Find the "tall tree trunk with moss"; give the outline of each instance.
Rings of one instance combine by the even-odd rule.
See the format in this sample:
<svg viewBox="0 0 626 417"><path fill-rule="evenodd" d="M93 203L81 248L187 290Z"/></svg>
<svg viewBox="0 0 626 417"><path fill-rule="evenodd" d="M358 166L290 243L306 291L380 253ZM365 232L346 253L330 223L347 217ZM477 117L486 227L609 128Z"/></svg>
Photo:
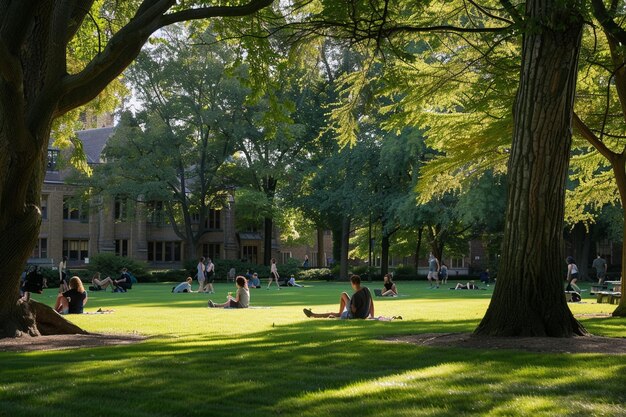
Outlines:
<svg viewBox="0 0 626 417"><path fill-rule="evenodd" d="M514 111L514 133L508 173L508 201L501 262L498 279L490 305L475 333L479 335L508 336L539 336L568 337L587 334L585 329L573 316L567 305L564 295L562 270L563 262L563 230L565 183L567 175L571 140L571 127L583 18L578 11L577 1L531 0L526 3L526 28L523 41L521 76Z"/></svg>

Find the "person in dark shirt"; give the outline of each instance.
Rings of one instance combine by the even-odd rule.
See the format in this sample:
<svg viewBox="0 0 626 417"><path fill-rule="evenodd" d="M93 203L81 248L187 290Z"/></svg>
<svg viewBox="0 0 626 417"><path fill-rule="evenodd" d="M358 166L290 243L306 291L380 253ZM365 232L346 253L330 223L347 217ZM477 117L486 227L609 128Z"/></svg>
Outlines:
<svg viewBox="0 0 626 417"><path fill-rule="evenodd" d="M62 314L82 314L84 305L87 303L88 296L79 277L75 276L69 280L69 290L66 291L58 295L55 307L56 311Z"/></svg>
<svg viewBox="0 0 626 417"><path fill-rule="evenodd" d="M129 273L128 272L127 268L123 268L121 272L121 274L120 279L116 280L113 281L116 287L122 288L124 291L128 290L132 288L132 280Z"/></svg>
<svg viewBox="0 0 626 417"><path fill-rule="evenodd" d="M339 312L319 313L314 313L309 309L303 309L304 313L307 317L320 318L362 319L370 318L374 318L374 306L371 294L367 287L362 287L360 276L354 274L351 278L351 285L355 292L351 297L345 292L342 293L340 299Z"/></svg>

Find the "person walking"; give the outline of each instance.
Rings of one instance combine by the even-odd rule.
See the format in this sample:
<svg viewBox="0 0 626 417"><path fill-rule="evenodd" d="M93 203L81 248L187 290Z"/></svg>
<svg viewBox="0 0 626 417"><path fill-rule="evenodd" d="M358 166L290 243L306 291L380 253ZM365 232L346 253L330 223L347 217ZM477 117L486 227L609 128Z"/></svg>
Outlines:
<svg viewBox="0 0 626 417"><path fill-rule="evenodd" d="M573 257L569 255L566 260L568 266L567 279L566 277L567 283L566 291L576 291L580 296L581 290L576 284L578 277L578 268Z"/></svg>
<svg viewBox="0 0 626 417"><path fill-rule="evenodd" d="M67 256L63 256L58 268L59 270L59 280L60 278L59 287L59 293L63 293L69 290L69 286L68 285L69 279L67 267L67 263L68 259Z"/></svg>
<svg viewBox="0 0 626 417"><path fill-rule="evenodd" d="M597 254L597 258L593 261L592 266L596 271L596 275L598 279L598 284L602 284L604 281L606 276L607 268L608 268L606 260L602 258L601 254Z"/></svg>
<svg viewBox="0 0 626 417"><path fill-rule="evenodd" d="M271 261L271 265L269 281L267 289L268 291L273 281L275 281L277 286L278 290L280 290L280 286L279 281L280 276L277 270L276 262L276 258L272 258Z"/></svg>
<svg viewBox="0 0 626 417"><path fill-rule="evenodd" d="M439 278L440 264L438 259L434 256L432 252L430 252L428 261L429 269L427 278L430 284L430 288L433 289L433 279L436 283L436 288L439 288Z"/></svg>
<svg viewBox="0 0 626 417"><path fill-rule="evenodd" d="M215 266L210 258L208 258L205 269L206 283L206 288L208 289L208 293L212 294L213 293L214 293L213 283L215 278Z"/></svg>
<svg viewBox="0 0 626 417"><path fill-rule="evenodd" d="M200 293L205 292L205 284L206 280L205 271L205 263L204 265L205 258L201 257L197 265L197 270L196 277L198 281L199 286L198 291Z"/></svg>

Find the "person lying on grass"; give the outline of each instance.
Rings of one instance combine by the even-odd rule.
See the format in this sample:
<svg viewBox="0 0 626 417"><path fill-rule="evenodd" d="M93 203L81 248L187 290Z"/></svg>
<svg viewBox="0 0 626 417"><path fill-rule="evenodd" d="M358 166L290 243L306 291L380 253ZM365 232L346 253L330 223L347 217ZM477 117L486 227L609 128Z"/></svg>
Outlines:
<svg viewBox="0 0 626 417"><path fill-rule="evenodd" d="M319 318L363 319L374 318L374 306L372 297L368 287L361 287L361 277L355 274L351 278L351 285L355 292L351 297L344 291L340 297L339 312L318 313L314 313L309 309L303 309L304 314L308 317Z"/></svg>
<svg viewBox="0 0 626 417"><path fill-rule="evenodd" d="M458 290L466 290L470 289L474 290L479 289L474 283L474 281L469 281L467 284L457 283L455 287L449 289Z"/></svg>
<svg viewBox="0 0 626 417"><path fill-rule="evenodd" d="M113 280L109 277L105 278L106 279L101 279L101 275L100 272L96 272L92 278L92 284L96 291L101 290L106 290L106 288L110 287L115 288L115 284Z"/></svg>
<svg viewBox="0 0 626 417"><path fill-rule="evenodd" d="M393 282L391 274L386 274L384 277L384 287L382 291L381 296L387 296L396 297L398 294L396 284Z"/></svg>
<svg viewBox="0 0 626 417"><path fill-rule="evenodd" d="M175 293L189 293L193 292L192 289L191 284L193 280L192 277L187 277L186 281L183 282L172 288L172 292Z"/></svg>
<svg viewBox="0 0 626 417"><path fill-rule="evenodd" d="M62 293L58 294L55 306L55 310L61 314L82 314L84 305L87 303L88 296L79 277L73 276L69 281L69 290Z"/></svg>
<svg viewBox="0 0 626 417"><path fill-rule="evenodd" d="M246 279L242 276L237 276L236 281L236 285L237 289L234 299L229 291L226 302L222 304L217 304L210 300L208 302L208 306L211 308L249 308L250 295L249 290Z"/></svg>

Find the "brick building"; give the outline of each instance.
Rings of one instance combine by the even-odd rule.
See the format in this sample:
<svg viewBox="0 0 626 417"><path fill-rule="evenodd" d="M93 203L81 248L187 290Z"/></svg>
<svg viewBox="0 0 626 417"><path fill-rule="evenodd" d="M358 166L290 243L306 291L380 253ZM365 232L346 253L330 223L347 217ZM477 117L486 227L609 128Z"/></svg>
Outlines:
<svg viewBox="0 0 626 417"><path fill-rule="evenodd" d="M75 196L77 188L67 182L68 171L60 169L58 165L60 150L51 148L48 153L48 166L42 191L41 207L43 219L38 242L29 262L45 265L57 265L63 256L67 256L69 265L73 267L84 265L91 256L100 253L113 253L139 260L143 260L156 267L179 267L184 260L184 244L167 222L162 201L130 202L119 199L95 198L87 204L78 202ZM204 235L201 244L203 254L214 259L243 259L257 263L263 259L263 233L254 229L238 232L235 227L234 197L229 196L229 205L223 209L211 210L208 221L209 232ZM113 126L77 131L78 138L82 141L88 164L103 163L101 153L113 131ZM273 256L283 260L276 238L273 245Z"/></svg>

